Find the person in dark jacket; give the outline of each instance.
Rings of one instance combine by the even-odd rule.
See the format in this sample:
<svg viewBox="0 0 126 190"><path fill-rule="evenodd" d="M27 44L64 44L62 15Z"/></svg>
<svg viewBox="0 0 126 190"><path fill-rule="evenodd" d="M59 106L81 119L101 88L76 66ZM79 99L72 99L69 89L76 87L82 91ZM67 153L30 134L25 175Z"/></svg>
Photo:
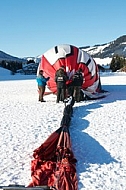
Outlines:
<svg viewBox="0 0 126 190"><path fill-rule="evenodd" d="M39 101L41 102L45 102L45 100L43 98L45 90L46 84L46 82L51 78L49 77L45 78L43 75L43 70L41 70L40 69L39 74L36 79L38 85L39 95Z"/></svg>
<svg viewBox="0 0 126 190"><path fill-rule="evenodd" d="M73 76L73 80L72 78L73 82L73 86L74 90L73 92L73 96L76 102L79 102L80 100L81 91L81 87L83 83L83 79L82 70L80 69L78 70L77 70Z"/></svg>
<svg viewBox="0 0 126 190"><path fill-rule="evenodd" d="M65 69L62 65L59 69L59 70L56 71L55 76L55 80L57 87L57 98L56 102L59 103L59 101L64 101L66 93L66 87L67 75L65 71Z"/></svg>

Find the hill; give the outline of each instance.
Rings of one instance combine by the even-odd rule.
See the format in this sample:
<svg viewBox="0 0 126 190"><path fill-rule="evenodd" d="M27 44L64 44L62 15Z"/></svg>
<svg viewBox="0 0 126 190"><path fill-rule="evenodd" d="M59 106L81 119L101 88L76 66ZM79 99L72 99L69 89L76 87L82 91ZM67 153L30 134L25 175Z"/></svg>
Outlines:
<svg viewBox="0 0 126 190"><path fill-rule="evenodd" d="M22 58L15 57L6 53L2 51L0 51L0 61L4 61L2 60L6 61L10 61L21 62L26 62L26 59Z"/></svg>
<svg viewBox="0 0 126 190"><path fill-rule="evenodd" d="M110 65L113 55L117 55L122 56L126 58L126 35L123 35L113 41L107 43L101 44L99 44L92 46L78 47L81 49L82 49L88 53L93 57L97 64L105 67L106 66ZM12 56L2 51L0 51L0 61L4 61L2 60L9 61L15 61L19 62L26 63L30 60L33 60L34 63L37 63L34 65L32 66L30 65L29 64L30 70L31 73L31 70L35 70L33 73L37 72L36 71L36 65L37 64L38 66L39 61L40 63L41 55L34 57L33 56L29 57L20 58ZM23 65L23 67L25 66L25 69L29 71L29 68L27 68L27 65Z"/></svg>
<svg viewBox="0 0 126 190"><path fill-rule="evenodd" d="M100 44L92 46L88 46L80 47L78 48L82 49L88 53L94 58L98 58L103 59L108 58L112 58L113 55L118 54L120 56L126 57L126 35L122 35L124 36L121 36L113 41L104 43L105 44ZM0 51L0 61L4 60L9 61L7 60L14 61L20 61L24 62L25 60L25 62L30 59L33 59L36 63L36 61L40 60L40 55L35 57L31 56L29 59L29 57L21 58L15 57L5 53L6 52Z"/></svg>
<svg viewBox="0 0 126 190"><path fill-rule="evenodd" d="M122 36L111 42L110 42L103 44L95 45L91 47L92 46L81 47L79 47L88 53L94 58L98 58L103 59L108 57L110 58L114 57L112 56L118 54L120 56L126 57L126 35L124 35Z"/></svg>

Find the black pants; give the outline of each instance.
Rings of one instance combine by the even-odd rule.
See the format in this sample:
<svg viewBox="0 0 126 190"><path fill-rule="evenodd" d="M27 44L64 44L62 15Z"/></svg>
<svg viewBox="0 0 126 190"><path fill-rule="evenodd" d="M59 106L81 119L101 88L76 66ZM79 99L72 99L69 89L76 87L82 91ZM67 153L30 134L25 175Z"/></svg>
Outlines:
<svg viewBox="0 0 126 190"><path fill-rule="evenodd" d="M81 86L74 86L74 89L73 96L75 100L75 101L79 102L80 100L80 96Z"/></svg>
<svg viewBox="0 0 126 190"><path fill-rule="evenodd" d="M73 96L74 90L74 86L71 86L67 87L67 96Z"/></svg>
<svg viewBox="0 0 126 190"><path fill-rule="evenodd" d="M57 103L60 101L64 101L65 97L66 89L64 88L57 88Z"/></svg>

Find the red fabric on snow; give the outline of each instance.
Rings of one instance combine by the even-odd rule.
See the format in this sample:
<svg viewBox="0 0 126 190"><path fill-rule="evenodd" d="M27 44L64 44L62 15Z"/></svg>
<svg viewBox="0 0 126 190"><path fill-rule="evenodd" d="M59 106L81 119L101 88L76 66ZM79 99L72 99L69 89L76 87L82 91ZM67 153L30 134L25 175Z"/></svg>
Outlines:
<svg viewBox="0 0 126 190"><path fill-rule="evenodd" d="M71 144L69 130L67 126L62 126L57 130L49 136L49 137L39 148L35 149L33 154L34 160L31 161L31 172L32 182L27 186L30 187L39 186L43 186L45 185L50 187L52 186L56 188L58 190L77 190L77 186L78 186L77 182L76 167L76 160L71 149Z"/></svg>

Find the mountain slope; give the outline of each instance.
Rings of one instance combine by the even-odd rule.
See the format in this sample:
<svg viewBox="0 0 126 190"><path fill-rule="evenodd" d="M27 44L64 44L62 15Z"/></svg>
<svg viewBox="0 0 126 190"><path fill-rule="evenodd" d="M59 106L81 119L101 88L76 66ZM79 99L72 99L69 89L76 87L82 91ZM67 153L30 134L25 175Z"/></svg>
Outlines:
<svg viewBox="0 0 126 190"><path fill-rule="evenodd" d="M26 62L26 60L25 59L12 56L2 51L0 51L0 61L4 60L5 61L13 61L22 62Z"/></svg>
<svg viewBox="0 0 126 190"><path fill-rule="evenodd" d="M121 56L126 57L126 35L124 35L111 42L104 44L91 46L81 47L79 47L88 53L94 58L99 58L103 59L108 57L110 58L114 57L112 56L117 54Z"/></svg>
<svg viewBox="0 0 126 190"><path fill-rule="evenodd" d="M92 46L78 47L81 49L82 49L88 53L94 58L98 58L102 59L107 58L112 58L114 54L115 55L118 54L120 56L126 57L126 35L122 35L124 36L121 36L115 40L114 41L103 44L100 44ZM26 62L29 58L30 57L21 58L15 57L5 53L2 51L0 51L0 61L4 60L9 61L19 61ZM35 57L31 56L32 58L35 62L39 62L41 55ZM76 47L76 44L75 45Z"/></svg>

